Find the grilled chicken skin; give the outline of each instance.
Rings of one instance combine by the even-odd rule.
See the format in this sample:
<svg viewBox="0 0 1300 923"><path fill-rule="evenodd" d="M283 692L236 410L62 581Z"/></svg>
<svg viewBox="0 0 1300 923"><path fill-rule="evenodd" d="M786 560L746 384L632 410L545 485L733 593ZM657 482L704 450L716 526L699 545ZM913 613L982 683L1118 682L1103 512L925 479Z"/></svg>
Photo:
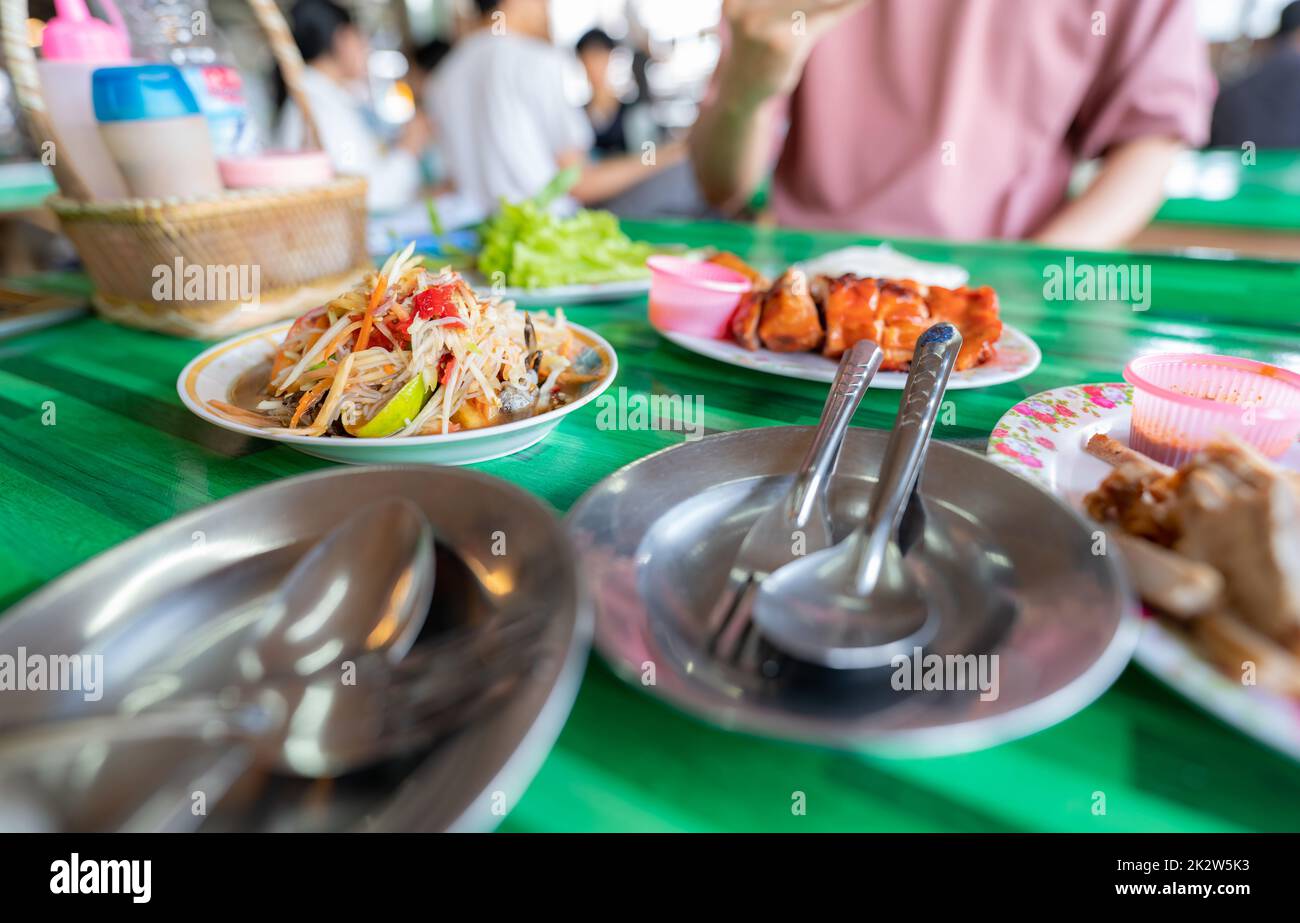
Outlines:
<svg viewBox="0 0 1300 923"><path fill-rule="evenodd" d="M766 292L761 290L752 290L743 294L730 322L730 328L735 341L748 350L755 351L761 347L758 330L759 323L766 298Z"/></svg>
<svg viewBox="0 0 1300 923"><path fill-rule="evenodd" d="M823 331L819 312L810 292L808 279L802 271L793 268L786 271L769 292L764 302L758 329L760 340L765 347L776 352L803 352L817 349L823 341Z"/></svg>
<svg viewBox="0 0 1300 923"><path fill-rule="evenodd" d="M932 325L945 320L956 325L963 335L963 345L956 361L956 370L967 370L991 360L1003 329L996 295L992 287L950 289L923 285L911 279L885 279L844 275L837 277L818 276L810 279L797 269L788 270L767 292L756 289L743 298L732 319L732 334L738 343L751 351L763 347L776 352L798 352L819 349L827 358L836 359L860 340L869 339L880 345L884 354L881 370L902 372L908 368L918 339Z"/></svg>

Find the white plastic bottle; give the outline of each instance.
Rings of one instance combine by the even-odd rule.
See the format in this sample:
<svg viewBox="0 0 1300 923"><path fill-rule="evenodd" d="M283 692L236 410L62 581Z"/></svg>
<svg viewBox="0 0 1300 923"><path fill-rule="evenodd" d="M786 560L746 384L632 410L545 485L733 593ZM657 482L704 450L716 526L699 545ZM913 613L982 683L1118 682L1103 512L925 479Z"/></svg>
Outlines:
<svg viewBox="0 0 1300 923"><path fill-rule="evenodd" d="M94 200L122 199L128 196L127 187L114 161L102 141L92 102L92 72L99 67L128 63L131 59L128 35L113 0L101 0L110 18L108 22L92 17L83 0L55 0L56 16L49 21L42 33L41 58L38 62L43 97L59 143L52 152L55 161L64 156L70 157Z"/></svg>
<svg viewBox="0 0 1300 923"><path fill-rule="evenodd" d="M133 196L149 198L191 198L217 195L223 190L212 149L207 122L178 68L165 64L139 64L97 69L93 79L94 108L101 134Z"/></svg>

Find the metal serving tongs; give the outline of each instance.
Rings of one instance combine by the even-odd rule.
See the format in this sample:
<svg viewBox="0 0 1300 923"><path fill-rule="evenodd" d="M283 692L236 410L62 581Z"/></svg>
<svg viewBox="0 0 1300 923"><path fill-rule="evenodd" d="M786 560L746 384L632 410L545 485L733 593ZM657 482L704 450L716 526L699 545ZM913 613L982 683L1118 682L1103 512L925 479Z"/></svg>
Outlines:
<svg viewBox="0 0 1300 923"><path fill-rule="evenodd" d="M832 536L824 489L836 461L848 426L884 356L879 346L871 341L860 341L843 355L813 439L787 494L758 518L743 540L730 571L728 580L708 619L708 651L719 660L737 666L753 666L758 656L758 636L751 623L754 592L767 575L793 560L799 552L809 554L831 546Z"/></svg>
<svg viewBox="0 0 1300 923"><path fill-rule="evenodd" d="M754 606L754 617L764 637L776 647L800 660L835 668L861 669L888 665L894 657L926 642L933 636L935 618L911 569L904 561L898 538L906 507L920 508L913 498L943 394L962 343L961 333L951 323L938 323L927 330L918 341L893 432L889 438L867 515L852 534L840 543L787 564L764 581Z"/></svg>

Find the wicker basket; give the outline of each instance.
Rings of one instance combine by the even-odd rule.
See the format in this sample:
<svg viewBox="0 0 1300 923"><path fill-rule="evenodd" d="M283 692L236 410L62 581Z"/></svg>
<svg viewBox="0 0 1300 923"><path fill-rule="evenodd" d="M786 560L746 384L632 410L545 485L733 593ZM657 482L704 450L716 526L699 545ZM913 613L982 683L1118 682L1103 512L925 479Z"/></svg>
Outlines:
<svg viewBox="0 0 1300 923"><path fill-rule="evenodd" d="M325 185L297 189L240 191L200 198L93 201L70 152L59 146L42 97L35 56L26 39L27 0L0 0L0 16L6 60L30 131L38 146L51 141L57 154L53 168L61 194L47 201L77 250L95 287L94 304L101 314L121 323L178 335L208 338L221 336L299 313L332 297L373 267L366 250L366 181L357 177L338 178ZM308 147L319 148L319 135L301 84L303 63L281 13L271 0L249 0L294 101L304 115ZM157 284L161 277L194 268L219 284L199 289L203 296L227 296L219 300L189 300L182 286L169 293ZM257 298L240 300L250 281L257 283ZM242 274L242 287L222 284L232 274Z"/></svg>

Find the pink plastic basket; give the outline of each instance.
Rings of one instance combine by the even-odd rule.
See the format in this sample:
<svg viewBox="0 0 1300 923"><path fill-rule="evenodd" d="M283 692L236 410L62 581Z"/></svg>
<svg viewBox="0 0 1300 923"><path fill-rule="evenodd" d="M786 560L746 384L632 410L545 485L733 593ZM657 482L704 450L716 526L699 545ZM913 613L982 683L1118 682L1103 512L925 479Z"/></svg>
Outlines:
<svg viewBox="0 0 1300 923"><path fill-rule="evenodd" d="M1238 437L1271 458L1278 458L1300 437L1300 375L1278 367L1251 360L1217 355L1164 353L1144 356L1130 362L1124 371L1124 379L1135 388L1130 443L1133 448L1165 464L1178 466L1214 439L1226 434Z"/></svg>

